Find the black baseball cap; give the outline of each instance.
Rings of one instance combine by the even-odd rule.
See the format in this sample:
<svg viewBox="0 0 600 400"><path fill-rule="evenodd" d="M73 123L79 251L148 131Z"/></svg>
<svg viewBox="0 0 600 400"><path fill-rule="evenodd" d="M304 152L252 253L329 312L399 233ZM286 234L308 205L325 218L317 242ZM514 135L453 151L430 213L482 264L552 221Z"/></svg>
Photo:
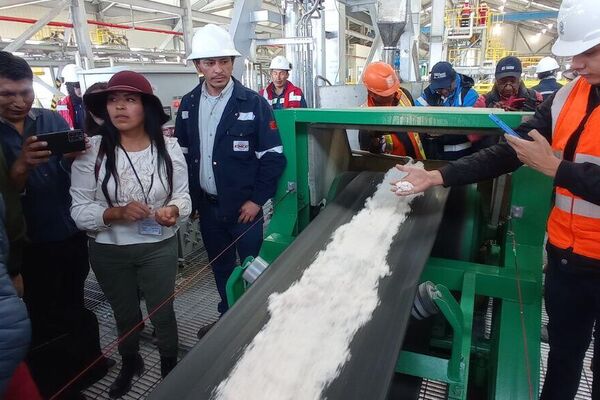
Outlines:
<svg viewBox="0 0 600 400"><path fill-rule="evenodd" d="M430 76L430 88L434 91L441 89L449 89L456 77L456 73L450 63L442 61L434 65L431 71Z"/></svg>
<svg viewBox="0 0 600 400"><path fill-rule="evenodd" d="M498 63L496 67L495 76L496 80L511 76L513 77L520 78L522 73L522 65L520 59L513 56L509 56L501 59Z"/></svg>

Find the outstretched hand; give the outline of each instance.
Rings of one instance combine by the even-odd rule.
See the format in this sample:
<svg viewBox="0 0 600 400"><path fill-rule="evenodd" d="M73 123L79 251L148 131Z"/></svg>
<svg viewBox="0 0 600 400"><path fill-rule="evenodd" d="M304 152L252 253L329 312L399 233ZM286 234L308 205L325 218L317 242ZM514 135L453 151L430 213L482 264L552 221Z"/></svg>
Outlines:
<svg viewBox="0 0 600 400"><path fill-rule="evenodd" d="M404 196L423 192L432 186L441 185L443 184L443 178L438 170L428 171L417 167L405 165L396 165L396 168L401 171L407 173L407 175L399 181L395 181L391 182L392 188L390 189L399 196ZM401 181L408 182L413 185L412 189L404 191L398 189L396 183Z"/></svg>

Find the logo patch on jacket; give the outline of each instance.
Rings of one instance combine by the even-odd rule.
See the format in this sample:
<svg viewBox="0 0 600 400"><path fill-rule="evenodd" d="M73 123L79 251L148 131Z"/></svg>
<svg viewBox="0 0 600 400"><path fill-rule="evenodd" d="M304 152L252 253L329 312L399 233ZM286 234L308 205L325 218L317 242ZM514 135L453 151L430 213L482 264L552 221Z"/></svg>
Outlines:
<svg viewBox="0 0 600 400"><path fill-rule="evenodd" d="M243 121L250 121L255 119L255 114L252 112L240 112L238 116L238 120Z"/></svg>
<svg viewBox="0 0 600 400"><path fill-rule="evenodd" d="M249 142L247 141L234 141L233 144L233 151L238 152L245 152L249 151Z"/></svg>
<svg viewBox="0 0 600 400"><path fill-rule="evenodd" d="M277 130L278 128L275 120L271 120L269 123L269 128L272 130Z"/></svg>

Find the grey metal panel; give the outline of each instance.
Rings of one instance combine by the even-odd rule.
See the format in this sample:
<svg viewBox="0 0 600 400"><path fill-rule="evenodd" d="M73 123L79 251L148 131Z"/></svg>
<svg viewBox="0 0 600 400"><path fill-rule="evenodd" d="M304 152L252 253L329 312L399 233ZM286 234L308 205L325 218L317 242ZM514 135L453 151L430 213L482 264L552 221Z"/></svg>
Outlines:
<svg viewBox="0 0 600 400"><path fill-rule="evenodd" d="M209 399L214 389L226 378L244 349L268 320L267 305L268 296L274 292L282 292L302 276L303 272L328 241L332 233L337 227L349 222L382 180L383 174L363 172L349 184L343 192L317 217L256 282L243 297L216 325L149 397L149 399ZM393 269L392 275L380 281L380 304L374 312L372 320L359 331L351 344L351 359L343 369L340 375L325 392L323 397L330 399L385 399L411 309L416 284L429 254L442 214L447 191L442 188L436 188L414 202L413 211L396 236L387 259Z"/></svg>
<svg viewBox="0 0 600 400"><path fill-rule="evenodd" d="M327 197L329 189L337 176L349 169L351 154L349 142L344 130L340 129L310 129L308 137L309 170L308 179L310 198L310 205L317 206Z"/></svg>
<svg viewBox="0 0 600 400"><path fill-rule="evenodd" d="M317 87L318 93L317 97L318 101L317 108L343 108L358 107L367 101L367 92L364 86L362 85L344 85L322 86Z"/></svg>

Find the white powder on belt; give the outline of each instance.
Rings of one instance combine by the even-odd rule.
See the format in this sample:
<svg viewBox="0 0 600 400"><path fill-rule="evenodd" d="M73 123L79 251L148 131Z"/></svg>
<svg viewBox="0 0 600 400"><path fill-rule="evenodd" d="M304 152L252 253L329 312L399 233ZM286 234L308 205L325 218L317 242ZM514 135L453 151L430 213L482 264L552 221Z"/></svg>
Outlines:
<svg viewBox="0 0 600 400"><path fill-rule="evenodd" d="M357 330L368 322L379 303L378 286L380 280L391 272L386 260L387 254L394 236L410 211L410 203L416 196L399 197L389 190L390 182L402 178L404 174L394 168L388 172L372 197L367 200L364 208L347 223L336 230L326 248L317 254L315 261L305 270L301 278L282 293L274 293L269 298L268 308L270 319L247 347L230 374L213 393L213 399L224 400L258 399L263 400L307 400L320 399L323 391L338 375L342 367L351 357L349 346Z"/></svg>

